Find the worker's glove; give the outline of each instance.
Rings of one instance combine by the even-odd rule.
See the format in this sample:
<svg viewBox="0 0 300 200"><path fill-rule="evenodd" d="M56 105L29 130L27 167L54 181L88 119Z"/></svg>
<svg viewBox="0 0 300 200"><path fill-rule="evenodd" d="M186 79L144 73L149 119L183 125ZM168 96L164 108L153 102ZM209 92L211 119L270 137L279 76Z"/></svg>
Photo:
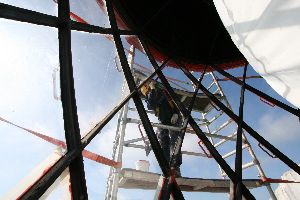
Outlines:
<svg viewBox="0 0 300 200"><path fill-rule="evenodd" d="M171 120L171 124L176 124L177 120L178 122L178 116L179 118L178 113L177 115L176 113L172 115Z"/></svg>

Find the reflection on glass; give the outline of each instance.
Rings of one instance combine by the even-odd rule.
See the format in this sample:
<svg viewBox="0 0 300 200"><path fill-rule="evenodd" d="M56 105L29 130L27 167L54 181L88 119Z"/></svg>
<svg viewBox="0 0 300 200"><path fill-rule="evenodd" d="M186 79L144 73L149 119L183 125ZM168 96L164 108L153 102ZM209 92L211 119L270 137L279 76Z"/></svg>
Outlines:
<svg viewBox="0 0 300 200"><path fill-rule="evenodd" d="M42 196L40 199L54 200L59 199L67 200L71 200L72 198L71 186L70 179L69 169L67 167L62 173L48 189Z"/></svg>
<svg viewBox="0 0 300 200"><path fill-rule="evenodd" d="M77 21L82 23L86 23L102 27L110 27L108 17L105 6L104 1L100 0L72 0L74 1L70 1L70 6L71 16L72 20Z"/></svg>
<svg viewBox="0 0 300 200"><path fill-rule="evenodd" d="M123 80L123 73L118 71L114 62L116 56L113 42L107 39L106 35L99 35L76 32L72 32L72 53L74 73L74 79L76 95L76 99L81 136L83 136L111 111L121 100L123 98L121 95Z"/></svg>
<svg viewBox="0 0 300 200"><path fill-rule="evenodd" d="M32 185L48 171L63 155L64 154L62 149L61 148L57 148L47 157L43 160L26 174L21 180L17 182L17 184L10 188L2 197L2 199L19 199L24 193L30 189ZM56 182L52 184L52 185L42 197L42 198L46 198L55 188L61 181L66 182L68 181L68 172L69 171L65 170Z"/></svg>
<svg viewBox="0 0 300 200"><path fill-rule="evenodd" d="M1 134L0 149L2 156L0 175L1 179L0 188L0 197L5 195L17 188L21 187L23 180L32 181L40 175L36 169L43 164L45 159L54 152L58 145L65 142L61 102L54 98L53 76L53 72L58 66L58 48L57 33L56 29L43 26L38 26L25 23L14 22L9 20L0 19L1 24L0 29L1 40L0 53L1 57L0 62L1 69L0 78L0 88L1 94L0 105L0 130ZM60 140L62 143L50 143L56 139ZM56 81L57 90L59 87L59 77ZM30 180L25 179L29 173ZM38 173L34 175L31 173Z"/></svg>

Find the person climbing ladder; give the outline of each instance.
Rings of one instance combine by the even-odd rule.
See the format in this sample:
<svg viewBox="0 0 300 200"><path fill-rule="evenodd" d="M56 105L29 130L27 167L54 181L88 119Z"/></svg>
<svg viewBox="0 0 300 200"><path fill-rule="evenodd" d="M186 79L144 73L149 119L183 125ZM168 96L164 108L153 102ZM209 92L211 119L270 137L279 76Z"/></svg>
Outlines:
<svg viewBox="0 0 300 200"><path fill-rule="evenodd" d="M141 93L145 96L148 109L154 111L156 116L157 116L160 123L164 125L180 127L182 124L182 118L179 111L174 104L168 97L164 90L158 87L158 85L154 81L150 81L144 85L141 89ZM164 154L168 162L171 166L171 169L176 177L181 177L180 165L182 164L182 158L181 149L177 155L174 155L173 163L170 163L171 159L171 153L174 148L178 135L181 132L160 128L158 128L158 132L157 136L161 146Z"/></svg>

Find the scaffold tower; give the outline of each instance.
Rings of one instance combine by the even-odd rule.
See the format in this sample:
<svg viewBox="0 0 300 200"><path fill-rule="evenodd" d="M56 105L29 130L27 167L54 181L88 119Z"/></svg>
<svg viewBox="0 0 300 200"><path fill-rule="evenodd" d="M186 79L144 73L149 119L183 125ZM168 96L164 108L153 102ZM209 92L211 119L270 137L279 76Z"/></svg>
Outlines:
<svg viewBox="0 0 300 200"><path fill-rule="evenodd" d="M201 116L201 118L196 118L200 127L205 127L206 131L204 134L208 137L211 143L217 148L225 145L229 142L236 142L237 131L225 135L220 133L224 129L232 124L233 120L229 118L222 119L224 112L211 103L207 97L200 93L196 98L195 106L192 111L193 116ZM119 113L118 122L114 144L112 157L115 162L122 162L123 147L129 147L144 150L149 154L150 146L148 138L144 136L140 127L142 124L141 120L128 117L128 112L136 112L136 108L130 108L127 103ZM106 199L117 199L117 194L118 188L156 190L160 175L152 172L147 172L126 168L117 168L111 167L107 183ZM184 185L184 191L197 191L230 193L230 182L226 177L226 173L219 165L220 171L220 175L224 179L201 179L177 178L179 186ZM265 186L269 192L271 199L277 200L269 183L261 181L266 178L265 173L260 164L253 150L244 133L242 135L243 144L242 149L248 151L252 159L251 161L242 165L242 170L253 167L257 167L258 175L261 179L244 181L248 188L252 188ZM222 102L231 110L232 109L216 77L212 71L204 74L207 84L207 90L209 91ZM139 83L146 79L147 75L138 69L140 66L134 65L134 60L135 50L132 45L127 57L129 65L133 72L134 80ZM126 127L127 123L133 123L138 126L141 133L141 137L125 141ZM199 146L203 151L202 153L182 151L183 154L194 156L206 157L209 159L212 157L200 140ZM187 91L177 89L176 93L179 97L180 101L186 103L191 101L191 94ZM170 130L175 130L180 131L183 127L174 127L152 122L151 123L154 128L164 128ZM222 158L225 159L235 155L237 150L233 150L223 155ZM212 130L212 124L222 120L221 125ZM196 134L189 125L185 131L189 134ZM123 86L123 93L126 93L126 83ZM144 145L134 144L141 141ZM153 114L149 109L146 113ZM179 83L185 82L178 80Z"/></svg>

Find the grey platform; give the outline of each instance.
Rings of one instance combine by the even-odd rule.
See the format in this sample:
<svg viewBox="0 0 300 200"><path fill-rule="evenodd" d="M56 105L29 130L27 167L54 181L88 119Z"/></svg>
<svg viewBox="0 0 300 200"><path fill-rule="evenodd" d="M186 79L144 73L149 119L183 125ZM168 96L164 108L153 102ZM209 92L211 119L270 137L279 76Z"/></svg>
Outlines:
<svg viewBox="0 0 300 200"><path fill-rule="evenodd" d="M119 188L133 189L156 190L157 184L160 178L160 174L135 170L136 169L122 168L121 173L119 184ZM230 180L222 179L211 179L193 178L189 178L184 177L180 178L176 178L177 183L182 191L197 192L202 192L223 193L229 193L230 184ZM264 185L262 181L258 179L248 179L243 181L243 182L248 189L260 187Z"/></svg>

